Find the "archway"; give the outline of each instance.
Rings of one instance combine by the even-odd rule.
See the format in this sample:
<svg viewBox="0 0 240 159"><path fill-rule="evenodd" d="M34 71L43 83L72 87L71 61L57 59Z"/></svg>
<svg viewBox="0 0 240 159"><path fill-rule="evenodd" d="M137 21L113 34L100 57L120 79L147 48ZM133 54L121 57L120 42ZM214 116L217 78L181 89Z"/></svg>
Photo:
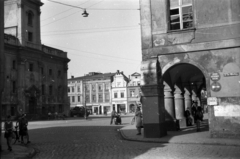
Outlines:
<svg viewBox="0 0 240 159"><path fill-rule="evenodd" d="M206 79L202 71L197 67L191 64L187 63L180 63L170 67L164 72L163 77L164 91L165 119L168 124L167 130L178 130L179 128L183 128L187 126L187 122L185 116L185 112L187 108L191 109L193 100L196 104L204 109L206 106L206 94L207 90L206 83Z"/></svg>

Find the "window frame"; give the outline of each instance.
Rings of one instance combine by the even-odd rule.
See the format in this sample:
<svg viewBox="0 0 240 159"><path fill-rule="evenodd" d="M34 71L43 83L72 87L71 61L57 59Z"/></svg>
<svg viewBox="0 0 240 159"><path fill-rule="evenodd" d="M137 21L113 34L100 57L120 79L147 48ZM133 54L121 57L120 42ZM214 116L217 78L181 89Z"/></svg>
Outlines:
<svg viewBox="0 0 240 159"><path fill-rule="evenodd" d="M173 7L172 8L169 0L169 31L173 32L176 31L181 31L194 29L194 20L193 5L193 1L191 0L191 3L185 4L183 4L183 0L178 0L178 6ZM183 21L183 9L184 7L188 7L191 6L192 12L192 27L186 28L184 28L184 22L185 22L187 21ZM175 10L173 9L178 9L179 13L178 12L179 17L179 21L180 27L179 29L171 29L172 24L171 19L172 15L170 14L171 10ZM187 22L189 22L188 20ZM176 21L175 23L177 23Z"/></svg>

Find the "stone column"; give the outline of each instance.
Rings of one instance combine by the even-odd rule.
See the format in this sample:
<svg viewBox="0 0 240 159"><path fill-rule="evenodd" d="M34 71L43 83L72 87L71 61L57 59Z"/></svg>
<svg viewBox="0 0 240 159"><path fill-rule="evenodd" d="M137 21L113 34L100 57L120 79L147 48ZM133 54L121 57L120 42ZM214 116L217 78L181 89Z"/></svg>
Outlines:
<svg viewBox="0 0 240 159"><path fill-rule="evenodd" d="M191 108L192 103L190 91L186 88L184 88L185 93L184 94L184 101L185 105L185 109L186 111L188 107Z"/></svg>
<svg viewBox="0 0 240 159"><path fill-rule="evenodd" d="M141 70L142 76L141 84L142 98L143 123L144 125L144 137L149 138L157 138L165 136L167 133L165 126L165 114L163 88L163 84L160 83L158 79L160 78L158 74L157 73L161 71L159 71L157 59L154 59L142 62Z"/></svg>
<svg viewBox="0 0 240 159"><path fill-rule="evenodd" d="M186 119L184 114L185 112L184 102L184 98L183 98L181 89L177 86L175 86L174 99L175 103L175 107L176 119L179 120L179 124L180 128L185 128L186 126Z"/></svg>
<svg viewBox="0 0 240 159"><path fill-rule="evenodd" d="M165 82L164 83L164 97L165 113L165 121L166 129L169 131L174 131L179 130L179 126L175 116L175 110L174 101L174 97L172 93L172 90L169 85Z"/></svg>

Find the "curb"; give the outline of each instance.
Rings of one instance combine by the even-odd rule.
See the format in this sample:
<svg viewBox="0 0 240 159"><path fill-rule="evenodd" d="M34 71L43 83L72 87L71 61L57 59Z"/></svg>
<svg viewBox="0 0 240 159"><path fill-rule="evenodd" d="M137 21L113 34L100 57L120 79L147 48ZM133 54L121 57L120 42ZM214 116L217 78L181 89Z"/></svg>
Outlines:
<svg viewBox="0 0 240 159"><path fill-rule="evenodd" d="M216 145L227 146L231 146L240 147L240 144L232 144L224 143L220 143L214 142L216 143L200 142L181 142L165 141L158 141L148 140L134 139L127 137L124 133L122 129L119 130L121 135L125 140L131 141L142 142L155 143L159 143L174 144L189 144L204 145Z"/></svg>

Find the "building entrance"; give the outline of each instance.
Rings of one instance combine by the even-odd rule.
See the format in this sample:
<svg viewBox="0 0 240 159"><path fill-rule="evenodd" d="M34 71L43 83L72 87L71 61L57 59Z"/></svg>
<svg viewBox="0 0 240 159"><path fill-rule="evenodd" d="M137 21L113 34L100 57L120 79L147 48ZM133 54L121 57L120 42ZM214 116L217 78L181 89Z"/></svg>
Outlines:
<svg viewBox="0 0 240 159"><path fill-rule="evenodd" d="M206 85L206 80L204 75L201 70L197 67L191 64L183 63L185 64L178 64L173 66L166 70L163 74L164 95L165 115L165 120L168 124L167 130L175 130L186 127L187 123L185 113L186 109L192 109L192 103L195 102L199 106L203 108L206 103L207 92Z"/></svg>

